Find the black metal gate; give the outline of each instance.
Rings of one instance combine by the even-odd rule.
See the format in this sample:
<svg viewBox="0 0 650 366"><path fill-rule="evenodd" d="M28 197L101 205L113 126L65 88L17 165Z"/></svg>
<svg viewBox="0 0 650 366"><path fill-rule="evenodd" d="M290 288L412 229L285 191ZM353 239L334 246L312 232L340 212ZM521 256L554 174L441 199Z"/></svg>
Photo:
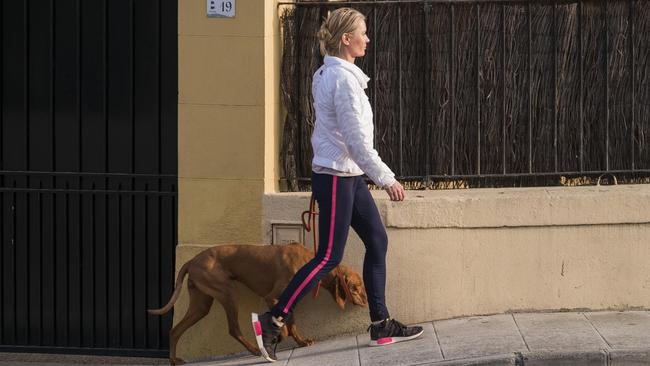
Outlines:
<svg viewBox="0 0 650 366"><path fill-rule="evenodd" d="M67 352L156 356L166 354L171 316L151 317L145 311L168 300L173 284L177 213L177 0L2 0L0 7L0 67L1 73L0 112L0 351Z"/></svg>

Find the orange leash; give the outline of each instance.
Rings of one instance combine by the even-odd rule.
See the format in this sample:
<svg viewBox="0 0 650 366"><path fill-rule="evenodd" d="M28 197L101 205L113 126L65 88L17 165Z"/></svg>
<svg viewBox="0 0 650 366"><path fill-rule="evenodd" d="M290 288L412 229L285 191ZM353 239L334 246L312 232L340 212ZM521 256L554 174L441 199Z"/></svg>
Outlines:
<svg viewBox="0 0 650 366"><path fill-rule="evenodd" d="M303 212L301 216L302 222L304 229L308 232L312 232L313 240L314 251L314 255L316 255L318 242L317 243L316 221L316 217L318 213L315 209L315 198L312 193L308 210ZM318 296L320 287L322 282L321 279L313 290L313 298L316 298ZM305 219L305 215L308 215L306 221Z"/></svg>
<svg viewBox="0 0 650 366"><path fill-rule="evenodd" d="M318 244L316 229L316 217L318 213L315 208L315 196L312 194L308 211L303 212L301 216L303 227L308 232L312 232L314 249L314 255L316 255ZM352 299L350 290L345 279L345 277L341 271L339 266L335 268L336 272L336 276L340 286L343 288L346 294L346 302ZM322 280L320 280L313 291L313 299L318 296ZM307 219L305 219L305 215L307 215Z"/></svg>

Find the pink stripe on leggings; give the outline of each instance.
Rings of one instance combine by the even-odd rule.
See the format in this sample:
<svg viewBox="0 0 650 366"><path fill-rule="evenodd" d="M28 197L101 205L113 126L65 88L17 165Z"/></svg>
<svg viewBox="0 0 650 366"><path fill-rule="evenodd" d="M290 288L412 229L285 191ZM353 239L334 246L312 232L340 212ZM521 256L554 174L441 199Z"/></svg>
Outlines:
<svg viewBox="0 0 650 366"><path fill-rule="evenodd" d="M317 266L307 277L301 284L292 296L285 307L283 311L287 315L291 306L297 297L301 292L304 288L311 280L324 266L330 258L333 241L335 221L336 205L336 190L337 176L333 176L332 200L331 209L331 217L329 237L327 250L324 258Z"/></svg>

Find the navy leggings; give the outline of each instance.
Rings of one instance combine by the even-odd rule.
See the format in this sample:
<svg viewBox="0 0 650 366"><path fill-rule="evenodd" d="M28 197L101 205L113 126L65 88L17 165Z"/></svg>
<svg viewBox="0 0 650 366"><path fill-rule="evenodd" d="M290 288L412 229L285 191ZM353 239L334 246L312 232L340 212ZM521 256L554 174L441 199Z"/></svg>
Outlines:
<svg viewBox="0 0 650 366"><path fill-rule="evenodd" d="M324 276L335 268L342 260L350 225L362 240L366 248L363 267L363 278L368 298L371 321L376 321L388 318L389 314L385 304L385 288L386 268L385 261L387 250L387 235L377 208L362 176L350 177L341 177L324 174L312 173L312 191L319 206L319 246L315 257L301 268L294 276L280 297L278 303L270 310L275 317L281 316L285 318L292 313L296 305Z"/></svg>

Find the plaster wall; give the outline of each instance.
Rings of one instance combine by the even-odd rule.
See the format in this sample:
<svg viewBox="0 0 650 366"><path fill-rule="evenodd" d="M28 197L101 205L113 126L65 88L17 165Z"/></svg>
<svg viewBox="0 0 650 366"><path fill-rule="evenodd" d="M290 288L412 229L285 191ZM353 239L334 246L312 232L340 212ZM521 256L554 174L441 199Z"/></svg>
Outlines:
<svg viewBox="0 0 650 366"><path fill-rule="evenodd" d="M279 116L279 36L276 0L237 0L235 18L207 18L205 0L178 0L179 93L178 98L179 167L178 244L176 251L176 269L205 248L215 245L234 243L263 243L260 227L263 193L277 191L278 174ZM242 346L229 336L225 316L221 306L217 303L210 314L184 334L178 345L178 356L189 359L217 354L242 351ZM252 333L247 326L251 310L263 310L260 300L242 287L240 303L240 322L245 333L252 339ZM174 325L181 320L188 306L187 290L185 288L174 309Z"/></svg>
<svg viewBox="0 0 650 366"><path fill-rule="evenodd" d="M650 234L650 185L629 185L625 186L484 189L437 191L407 191L408 197L404 202L391 202L383 191L373 192L389 237L387 264L387 302L391 315L407 323L413 323L464 316L507 312L587 309L591 310L645 308L650 307L650 270L648 238ZM315 303L308 299L299 305L300 326L308 336L320 339L346 332L363 332L369 319L366 308L342 312L329 303ZM308 209L309 193L283 193L265 195L262 224L265 240L271 241L273 224L299 223L301 211ZM343 262L361 273L364 250L363 244L351 229Z"/></svg>

